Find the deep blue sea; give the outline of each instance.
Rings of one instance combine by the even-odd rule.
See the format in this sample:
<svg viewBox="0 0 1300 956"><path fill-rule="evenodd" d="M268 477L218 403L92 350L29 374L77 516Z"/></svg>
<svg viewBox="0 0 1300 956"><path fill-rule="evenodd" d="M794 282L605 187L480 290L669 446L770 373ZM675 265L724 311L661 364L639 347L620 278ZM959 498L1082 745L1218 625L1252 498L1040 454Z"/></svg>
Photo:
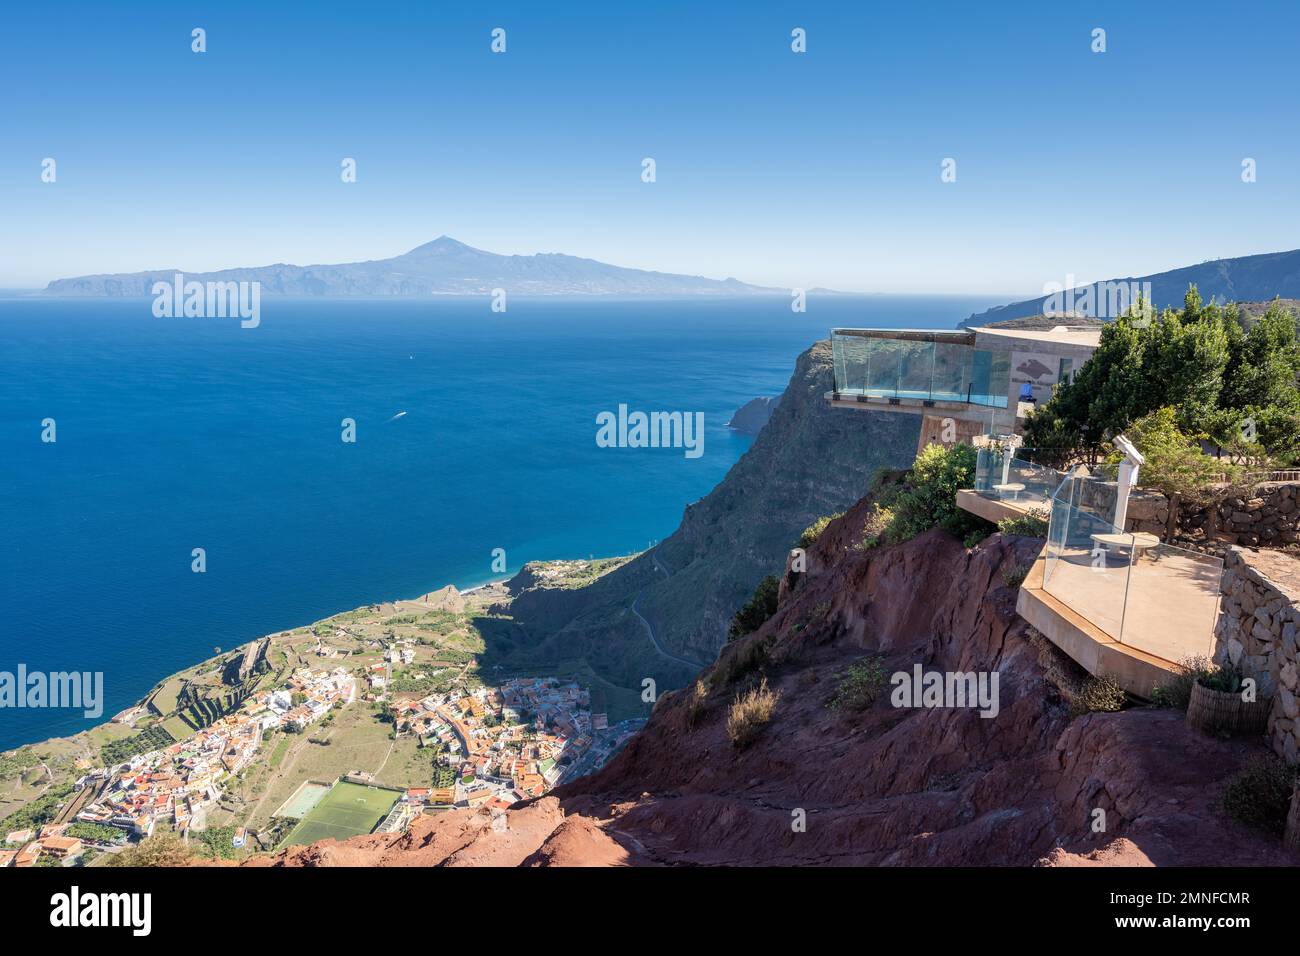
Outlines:
<svg viewBox="0 0 1300 956"><path fill-rule="evenodd" d="M491 313L485 300L263 300L261 327L243 330L234 319L153 318L150 300L0 299L0 669L104 671L105 719L143 696L159 679L223 649L372 601L413 596L450 583L464 588L492 580L492 549L505 548L509 574L527 560L628 554L672 533L685 505L707 494L750 443L725 426L735 409L754 396L780 394L800 352L834 326L948 327L1002 299L973 297L811 297L806 314L791 313L788 297L713 300L511 299L508 313ZM624 403L632 409L705 413L704 456L689 460L680 449L603 449L596 446L596 415ZM0 709L0 749L76 731L94 723L69 710ZM355 445L340 441L345 416L358 422ZM206 549L206 573L191 572L193 548ZM40 441L45 418L56 420L57 442Z"/></svg>

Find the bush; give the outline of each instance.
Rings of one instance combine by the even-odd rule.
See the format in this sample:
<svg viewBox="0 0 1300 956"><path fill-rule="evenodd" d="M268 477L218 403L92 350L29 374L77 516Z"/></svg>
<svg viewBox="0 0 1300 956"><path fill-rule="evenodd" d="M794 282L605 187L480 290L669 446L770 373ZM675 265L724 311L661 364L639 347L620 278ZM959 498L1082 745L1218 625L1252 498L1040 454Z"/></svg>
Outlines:
<svg viewBox="0 0 1300 956"><path fill-rule="evenodd" d="M844 512L838 512L831 515L820 517L811 525L802 532L798 541L798 547L806 549L818 539L830 522L842 516Z"/></svg>
<svg viewBox="0 0 1300 956"><path fill-rule="evenodd" d="M1118 683L1109 677L1088 677L1069 696L1070 709L1072 717L1093 712L1116 712L1122 710L1126 700L1125 693Z"/></svg>
<svg viewBox="0 0 1300 956"><path fill-rule="evenodd" d="M728 643L756 630L776 613L779 582L775 576L768 575L759 582L751 599L736 612L729 626L727 638Z"/></svg>
<svg viewBox="0 0 1300 956"><path fill-rule="evenodd" d="M973 486L976 460L975 450L968 445L959 444L949 448L933 444L926 447L917 457L910 472L906 488L896 493L886 504L893 512L893 517L882 537L886 543L900 543L936 526L969 543L976 533L981 539L991 532L991 524L957 507L956 498L957 491Z"/></svg>
<svg viewBox="0 0 1300 956"><path fill-rule="evenodd" d="M1212 674L1216 667L1205 657L1190 657L1180 662L1176 674L1166 682L1153 690L1151 701L1156 707L1166 707L1186 711L1189 704L1193 685L1200 677Z"/></svg>
<svg viewBox="0 0 1300 956"><path fill-rule="evenodd" d="M830 709L835 710L845 709L856 711L864 710L872 705L888 682L884 667L884 657L880 655L866 657L855 663L840 675L839 685L827 704Z"/></svg>
<svg viewBox="0 0 1300 956"><path fill-rule="evenodd" d="M1003 519L996 525L1001 533L1029 537L1045 539L1048 533L1049 525L1049 515L1045 510L1035 509L1020 517Z"/></svg>
<svg viewBox="0 0 1300 956"><path fill-rule="evenodd" d="M1223 795L1222 804L1228 815L1238 822L1278 836L1283 834L1297 772L1275 756L1258 758L1243 772L1230 782Z"/></svg>
<svg viewBox="0 0 1300 956"><path fill-rule="evenodd" d="M780 693L771 691L765 677L758 686L740 694L735 698L730 708L727 723L727 734L733 745L740 750L747 747L757 736L761 730L770 720L780 697Z"/></svg>

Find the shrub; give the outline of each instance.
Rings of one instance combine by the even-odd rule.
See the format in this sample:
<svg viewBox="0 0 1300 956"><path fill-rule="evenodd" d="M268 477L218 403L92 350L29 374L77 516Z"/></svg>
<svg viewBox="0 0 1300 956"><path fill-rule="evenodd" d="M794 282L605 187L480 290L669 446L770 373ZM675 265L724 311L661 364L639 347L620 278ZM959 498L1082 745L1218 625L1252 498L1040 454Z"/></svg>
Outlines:
<svg viewBox="0 0 1300 956"><path fill-rule="evenodd" d="M1279 836L1283 834L1297 772L1275 756L1258 758L1244 771L1229 783L1222 798L1222 804L1228 815L1238 822Z"/></svg>
<svg viewBox="0 0 1300 956"><path fill-rule="evenodd" d="M1168 707L1186 711L1189 704L1193 685L1199 678L1214 673L1215 667L1206 657L1189 657L1180 662L1176 674L1166 682L1153 690L1151 701L1156 707Z"/></svg>
<svg viewBox="0 0 1300 956"><path fill-rule="evenodd" d="M1089 677L1080 683L1069 695L1069 700L1071 715L1076 716L1093 712L1116 712L1122 709L1126 701L1125 693L1118 683L1109 677Z"/></svg>
<svg viewBox="0 0 1300 956"><path fill-rule="evenodd" d="M818 518L815 522L803 531L798 541L798 547L806 549L818 539L830 522L842 516L844 512L837 513Z"/></svg>
<svg viewBox="0 0 1300 956"><path fill-rule="evenodd" d="M737 611L733 617L728 630L727 640L730 642L756 630L776 613L779 588L779 580L774 576L768 575L759 582L750 600Z"/></svg>
<svg viewBox="0 0 1300 956"><path fill-rule="evenodd" d="M856 662L840 675L839 685L827 704L830 709L835 710L845 709L857 711L864 710L872 705L888 682L884 667L884 658L881 654L864 658Z"/></svg>
<svg viewBox="0 0 1300 956"><path fill-rule="evenodd" d="M906 489L896 493L886 505L893 510L893 518L882 536L887 543L899 543L910 539L932 527L939 527L959 538L969 541L977 532L981 539L989 533L990 524L957 507L956 498L957 491L973 486L976 457L975 450L968 445L960 444L948 448L932 443L917 456L910 473Z"/></svg>
<svg viewBox="0 0 1300 956"><path fill-rule="evenodd" d="M1049 527L1049 515L1045 510L1035 509L1020 517L1003 519L996 525L1001 533L1046 539Z"/></svg>
<svg viewBox="0 0 1300 956"><path fill-rule="evenodd" d="M757 736L761 730L770 720L780 697L780 693L771 691L765 677L759 685L737 695L730 708L727 723L728 736L734 746L739 749L747 747Z"/></svg>
<svg viewBox="0 0 1300 956"><path fill-rule="evenodd" d="M1196 676L1196 682L1209 689L1218 692L1236 694L1242 689L1242 676L1230 662L1222 665L1212 666Z"/></svg>

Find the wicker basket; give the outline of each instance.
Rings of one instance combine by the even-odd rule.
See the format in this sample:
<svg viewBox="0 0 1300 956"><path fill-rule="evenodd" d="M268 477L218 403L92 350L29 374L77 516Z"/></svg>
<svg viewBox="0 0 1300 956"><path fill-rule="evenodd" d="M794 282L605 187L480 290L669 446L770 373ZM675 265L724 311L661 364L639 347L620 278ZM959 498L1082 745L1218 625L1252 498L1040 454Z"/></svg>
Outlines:
<svg viewBox="0 0 1300 956"><path fill-rule="evenodd" d="M1265 733L1271 699L1261 699L1251 702L1244 701L1239 693L1217 691L1206 687L1197 681L1193 683L1185 722L1189 727L1209 734L1258 735Z"/></svg>

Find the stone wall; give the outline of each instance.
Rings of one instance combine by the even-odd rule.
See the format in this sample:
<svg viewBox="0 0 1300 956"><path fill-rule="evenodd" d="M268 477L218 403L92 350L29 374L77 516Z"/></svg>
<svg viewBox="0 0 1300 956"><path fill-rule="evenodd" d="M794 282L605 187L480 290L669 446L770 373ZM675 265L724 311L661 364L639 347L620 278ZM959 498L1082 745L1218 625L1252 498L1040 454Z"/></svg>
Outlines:
<svg viewBox="0 0 1300 956"><path fill-rule="evenodd" d="M1222 554L1233 545L1300 550L1300 482L1276 482L1258 485L1248 498L1227 495L1208 504L1180 500L1174 527L1169 524L1170 501L1163 493L1145 489L1135 490L1130 497L1125 530L1129 532L1149 532L1178 545L1196 550ZM1113 485L1100 484L1096 490L1088 489L1097 513L1105 515L1114 513Z"/></svg>
<svg viewBox="0 0 1300 956"><path fill-rule="evenodd" d="M1236 666L1245 676L1255 677L1262 696L1273 697L1268 729L1274 750L1291 764L1300 763L1300 575L1300 561L1292 555L1275 551L1253 551L1234 546L1225 553L1221 613L1216 631L1216 659Z"/></svg>
<svg viewBox="0 0 1300 956"><path fill-rule="evenodd" d="M1212 540L1255 547L1278 547L1300 543L1300 483L1264 483L1256 487L1249 498L1231 496L1209 506L1186 503L1180 504L1178 524L1181 535L1194 540Z"/></svg>

